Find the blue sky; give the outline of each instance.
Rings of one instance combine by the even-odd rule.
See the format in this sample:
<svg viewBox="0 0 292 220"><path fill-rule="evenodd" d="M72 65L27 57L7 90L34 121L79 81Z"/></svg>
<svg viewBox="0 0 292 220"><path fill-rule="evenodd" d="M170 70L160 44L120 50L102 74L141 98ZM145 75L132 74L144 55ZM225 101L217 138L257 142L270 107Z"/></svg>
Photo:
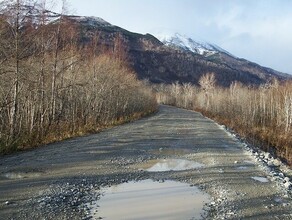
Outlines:
<svg viewBox="0 0 292 220"><path fill-rule="evenodd" d="M277 70L292 74L292 0L81 0L67 0L70 12L74 14L100 17L113 24L134 32L157 34L177 32L181 34L186 35L196 40L202 40L216 44L236 56L247 59Z"/></svg>

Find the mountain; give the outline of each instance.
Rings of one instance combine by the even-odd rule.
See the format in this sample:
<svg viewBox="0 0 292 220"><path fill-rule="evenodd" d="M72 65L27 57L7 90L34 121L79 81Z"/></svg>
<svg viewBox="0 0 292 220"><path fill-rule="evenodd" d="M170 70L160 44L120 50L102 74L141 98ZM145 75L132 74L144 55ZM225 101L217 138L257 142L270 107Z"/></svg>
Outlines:
<svg viewBox="0 0 292 220"><path fill-rule="evenodd" d="M244 59L240 59L214 44L199 42L179 34L172 36L159 39L150 34L145 34L134 33L120 27L113 25L99 17L92 17L69 15L63 15L43 9L37 5L33 6L26 6L24 5L19 8L23 13L18 14L20 20L26 20L28 26L21 26L20 29L37 27L52 26L47 28L54 30L62 21L62 39L70 40L74 33L74 40L80 47L89 48L97 54L108 53L127 63L128 67L132 69L136 72L139 79L146 79L153 83L171 83L176 82L197 84L201 76L209 72L213 72L217 80L217 84L227 87L234 81L238 81L246 85L257 85L268 82L275 78L279 80L291 79L290 75L270 69ZM15 11L12 4L9 10L12 14ZM0 14L0 17L9 17L9 14ZM58 46L61 48L64 42L60 41ZM76 32L78 37L75 37Z"/></svg>
<svg viewBox="0 0 292 220"><path fill-rule="evenodd" d="M234 81L238 81L246 85L257 85L268 82L274 78L281 80L291 78L289 74L282 73L269 68L263 67L247 60L238 58L216 45L202 42L198 42L190 38L177 34L173 36L158 39L150 34L144 34L134 33L109 23L100 18L94 17L70 16L66 16L66 20L77 27L80 32L79 44L87 44L93 40L94 36L98 36L98 43L100 50L105 51L122 54L129 66L136 72L139 79L146 79L153 83L171 83L176 82L198 84L198 81L202 75L208 72L214 72L219 85L224 86L228 86Z"/></svg>
<svg viewBox="0 0 292 220"><path fill-rule="evenodd" d="M233 55L227 51L216 45L205 42L200 41L196 41L186 36L184 36L176 32L173 36L167 35L158 35L158 39L166 45L175 49L181 49L186 51L190 51L196 54L204 56L207 60L212 61L219 64L223 64L235 70L249 71L250 72L254 71L254 74L257 74L264 78L264 73L266 73L270 76L280 77L281 78L291 78L291 75L279 72L267 67L263 67L257 64L244 59L241 59Z"/></svg>
<svg viewBox="0 0 292 220"><path fill-rule="evenodd" d="M196 41L186 36L184 36L178 33L173 34L175 35L158 35L157 38L166 45L170 47L179 48L190 51L194 53L202 55L206 57L213 55L216 53L220 52L228 54L232 56L232 55L228 53L228 52L216 45L205 42L200 41Z"/></svg>

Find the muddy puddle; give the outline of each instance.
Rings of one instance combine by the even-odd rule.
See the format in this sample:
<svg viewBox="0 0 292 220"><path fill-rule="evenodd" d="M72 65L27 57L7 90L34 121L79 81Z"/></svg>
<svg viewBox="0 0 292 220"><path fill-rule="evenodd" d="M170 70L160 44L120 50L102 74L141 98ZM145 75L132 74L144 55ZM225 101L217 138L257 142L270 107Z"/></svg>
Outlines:
<svg viewBox="0 0 292 220"><path fill-rule="evenodd" d="M144 180L137 182L129 182L114 186L101 189L102 195L96 203L88 206L90 209L91 216L95 219L165 219L169 220L174 219L200 219L206 214L203 208L205 204L210 202L210 198L208 194L203 193L197 186L190 187L189 184L172 181L156 182L152 180Z"/></svg>
<svg viewBox="0 0 292 220"><path fill-rule="evenodd" d="M150 172L155 172L174 171L179 171L186 170L195 169L199 168L204 167L204 164L189 160L183 159L162 159L160 160L151 160L146 164L143 165L142 169L147 171Z"/></svg>

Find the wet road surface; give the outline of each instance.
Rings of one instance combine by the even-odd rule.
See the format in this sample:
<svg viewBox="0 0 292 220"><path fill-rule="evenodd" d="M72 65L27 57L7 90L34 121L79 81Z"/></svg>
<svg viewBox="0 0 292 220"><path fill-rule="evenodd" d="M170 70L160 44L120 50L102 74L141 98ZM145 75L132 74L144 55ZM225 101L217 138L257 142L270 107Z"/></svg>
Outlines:
<svg viewBox="0 0 292 220"><path fill-rule="evenodd" d="M168 181L180 182L196 187L212 198L203 206L201 219L292 219L292 208L291 191L287 183L292 180L288 174L280 173L277 169L279 161L271 159L266 162L265 157L271 156L255 152L211 120L205 118L199 113L162 105L158 114L140 120L104 131L98 134L75 138L41 147L37 149L8 156L0 157L0 219L95 219L97 215L93 215L89 204L97 204L102 195L102 187L117 186L125 182L154 181L161 183Z"/></svg>

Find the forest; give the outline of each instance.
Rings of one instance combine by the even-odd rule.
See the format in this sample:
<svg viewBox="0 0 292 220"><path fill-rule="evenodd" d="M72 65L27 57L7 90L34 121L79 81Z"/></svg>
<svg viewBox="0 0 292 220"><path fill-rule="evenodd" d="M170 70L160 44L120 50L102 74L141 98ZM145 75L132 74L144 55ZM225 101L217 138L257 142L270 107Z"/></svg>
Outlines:
<svg viewBox="0 0 292 220"><path fill-rule="evenodd" d="M200 78L199 83L200 87L189 84L183 84L175 83L171 85L159 85L153 87L157 92L157 99L159 103L172 105L201 112L206 116L232 129L251 144L271 153L275 156L280 158L292 166L292 81L280 82L276 80L258 87L252 86L245 86L237 82L232 83L229 88L225 88L216 86L216 80L215 75L211 73L207 73Z"/></svg>
<svg viewBox="0 0 292 220"><path fill-rule="evenodd" d="M23 1L3 1L0 5L0 153L4 154L68 138L98 131L106 127L132 120L153 112L157 111L157 103L170 105L198 111L235 131L252 144L259 147L292 164L292 82L275 80L259 86L248 86L235 81L228 87L221 87L213 73L206 73L201 77L197 86L190 83L152 84L137 79L136 74L128 65L127 50L124 46L119 34L114 35L114 44L100 49L99 36L90 36L90 41L80 42L82 32L65 17L65 6L59 15L46 9L46 1L31 1L27 4Z"/></svg>
<svg viewBox="0 0 292 220"><path fill-rule="evenodd" d="M79 42L79 30L68 22L62 14L54 14L46 9L45 1L30 1L27 6L24 1L3 1L0 6L0 153L4 154L76 136L98 131L103 128L131 120L157 110L156 100L152 92L145 83L137 80L135 73L127 65L117 44L102 53L97 48L97 39L85 44Z"/></svg>

